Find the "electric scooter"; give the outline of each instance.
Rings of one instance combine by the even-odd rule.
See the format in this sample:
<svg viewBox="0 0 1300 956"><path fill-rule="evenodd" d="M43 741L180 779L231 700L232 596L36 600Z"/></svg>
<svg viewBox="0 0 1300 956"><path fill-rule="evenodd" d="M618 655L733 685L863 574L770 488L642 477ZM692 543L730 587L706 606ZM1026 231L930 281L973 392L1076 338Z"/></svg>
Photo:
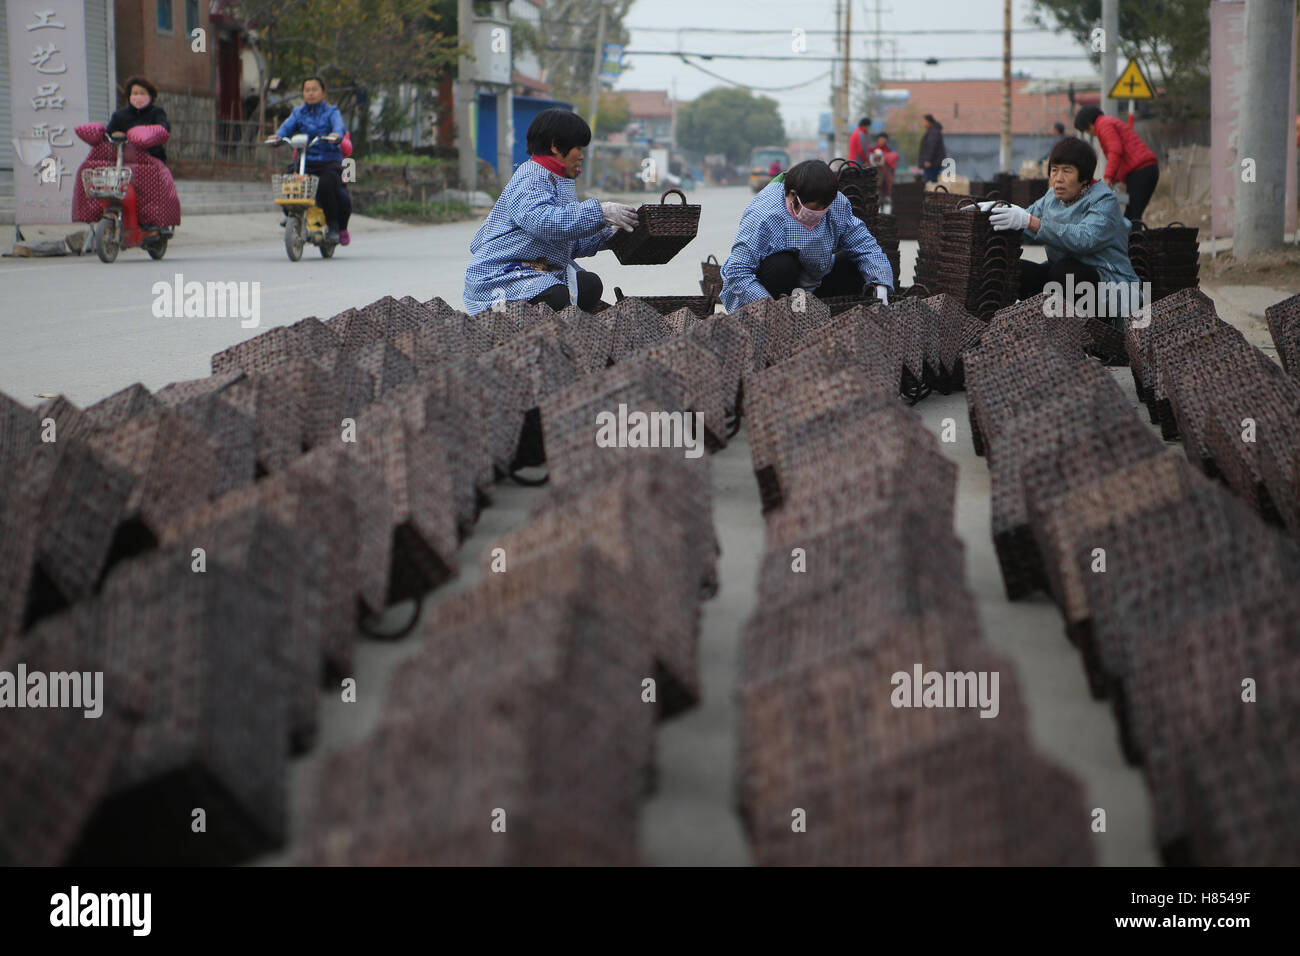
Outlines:
<svg viewBox="0 0 1300 956"><path fill-rule="evenodd" d="M142 226L137 219L137 195L132 182L133 167L124 164L124 150L128 137L123 131L105 135L116 147L116 165L81 170L82 184L87 196L100 201L104 207L103 216L93 226L93 246L102 262L113 263L122 248L142 247L155 261L164 257L173 229L169 226Z"/></svg>
<svg viewBox="0 0 1300 956"><path fill-rule="evenodd" d="M325 137L308 138L307 134L297 134L286 139L273 137L266 140L265 145L289 145L299 151L299 172L272 175L273 201L286 215L284 241L287 256L292 261L300 261L305 243L318 246L322 258L331 258L338 244L329 240L325 213L315 200L320 177L305 172L307 150Z"/></svg>

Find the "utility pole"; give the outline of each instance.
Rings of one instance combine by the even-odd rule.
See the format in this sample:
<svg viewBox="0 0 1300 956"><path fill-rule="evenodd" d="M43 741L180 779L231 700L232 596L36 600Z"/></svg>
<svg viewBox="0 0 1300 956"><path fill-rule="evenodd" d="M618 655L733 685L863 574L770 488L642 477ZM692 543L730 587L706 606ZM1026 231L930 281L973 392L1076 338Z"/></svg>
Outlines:
<svg viewBox="0 0 1300 956"><path fill-rule="evenodd" d="M1117 78L1118 20L1118 0L1102 0L1102 18L1101 22L1103 47L1101 58L1101 98L1100 107L1103 113L1111 116L1115 115L1115 103L1108 95Z"/></svg>
<svg viewBox="0 0 1300 956"><path fill-rule="evenodd" d="M1001 129L1000 156L1000 169L1004 172L1012 172L1011 99L1011 46L1012 0L1004 0L1003 69Z"/></svg>
<svg viewBox="0 0 1300 956"><path fill-rule="evenodd" d="M588 170L587 182L596 182L599 174L596 156L596 138L597 116L600 86L600 70L603 58L603 50L606 21L606 0L600 0L599 8L598 26L592 68L588 122L591 129L593 138L585 158L585 164Z"/></svg>
<svg viewBox="0 0 1300 956"><path fill-rule="evenodd" d="M1294 121L1289 115L1289 83L1294 66L1293 51L1295 4L1276 0L1246 0L1243 32L1245 47L1242 62L1243 95L1241 102L1234 208L1233 254L1238 260L1267 249L1280 247L1284 241L1288 138L1294 135ZM1245 160L1253 160L1253 175L1249 175Z"/></svg>
<svg viewBox="0 0 1300 956"><path fill-rule="evenodd" d="M851 93L850 86L851 16L852 0L846 0L842 58L842 78L841 83L842 93L841 110L839 118L840 139L844 149L844 156L848 156L850 130L853 128L850 116L851 104Z"/></svg>
<svg viewBox="0 0 1300 956"><path fill-rule="evenodd" d="M602 59L606 20L606 3L601 0L593 61L590 92L590 104L588 121L595 136L596 118L600 85L600 70Z"/></svg>
<svg viewBox="0 0 1300 956"><path fill-rule="evenodd" d="M458 153L458 168L460 182L467 195L467 200L477 187L476 173L477 169L472 127L474 99L476 95L475 74L475 63L468 55L462 54L458 59L458 71L455 89L456 142ZM473 47L473 11L472 0L457 0L457 13L458 45L467 51Z"/></svg>

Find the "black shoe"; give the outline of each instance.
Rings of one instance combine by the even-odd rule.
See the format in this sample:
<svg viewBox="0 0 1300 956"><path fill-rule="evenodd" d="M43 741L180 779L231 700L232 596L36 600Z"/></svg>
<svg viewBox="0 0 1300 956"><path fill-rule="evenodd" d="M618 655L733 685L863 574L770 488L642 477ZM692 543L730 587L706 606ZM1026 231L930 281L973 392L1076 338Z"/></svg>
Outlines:
<svg viewBox="0 0 1300 956"><path fill-rule="evenodd" d="M338 244L340 241L340 235L338 231L333 229L327 229L325 234L324 241L331 244Z"/></svg>

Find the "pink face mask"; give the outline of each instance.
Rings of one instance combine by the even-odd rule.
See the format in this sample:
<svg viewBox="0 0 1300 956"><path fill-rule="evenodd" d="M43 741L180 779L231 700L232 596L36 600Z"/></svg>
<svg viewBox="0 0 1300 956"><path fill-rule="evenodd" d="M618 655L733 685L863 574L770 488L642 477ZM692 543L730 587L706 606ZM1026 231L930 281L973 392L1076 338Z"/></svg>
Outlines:
<svg viewBox="0 0 1300 956"><path fill-rule="evenodd" d="M785 197L785 206L790 215L806 228L810 230L814 229L818 226L829 210L829 206L822 210L812 210L801 203L797 212L791 196L788 192Z"/></svg>

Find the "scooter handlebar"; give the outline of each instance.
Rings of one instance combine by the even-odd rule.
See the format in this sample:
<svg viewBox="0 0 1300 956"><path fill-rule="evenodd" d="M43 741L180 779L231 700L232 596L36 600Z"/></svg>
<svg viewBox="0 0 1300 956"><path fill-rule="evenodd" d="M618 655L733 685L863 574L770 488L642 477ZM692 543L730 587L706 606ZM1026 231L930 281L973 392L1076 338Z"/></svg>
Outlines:
<svg viewBox="0 0 1300 956"><path fill-rule="evenodd" d="M282 145L294 145L296 149L298 144L294 144L291 137L270 136L264 141L263 145L277 146ZM333 142L340 142L341 138L336 139L334 133L327 136L321 136L315 137L305 144L308 149L323 140Z"/></svg>

